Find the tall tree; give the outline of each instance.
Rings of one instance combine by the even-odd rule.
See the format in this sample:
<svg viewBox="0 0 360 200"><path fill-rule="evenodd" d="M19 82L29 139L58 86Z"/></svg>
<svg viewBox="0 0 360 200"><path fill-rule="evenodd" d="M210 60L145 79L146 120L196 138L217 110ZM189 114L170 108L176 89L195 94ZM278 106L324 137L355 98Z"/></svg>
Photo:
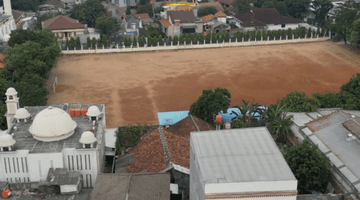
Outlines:
<svg viewBox="0 0 360 200"><path fill-rule="evenodd" d="M99 31L101 35L114 36L119 32L120 28L118 20L114 18L110 18L105 16L102 16L96 19L96 23L95 28Z"/></svg>
<svg viewBox="0 0 360 200"><path fill-rule="evenodd" d="M298 188L299 194L309 194L311 190L325 192L327 185L331 178L330 169L330 162L328 158L320 152L317 146L311 145L310 141L306 139L301 145L297 145L287 148L284 153L284 157L295 176L298 181Z"/></svg>
<svg viewBox="0 0 360 200"><path fill-rule="evenodd" d="M136 13L148 13L151 18L153 15L153 9L151 4L147 4L139 6Z"/></svg>
<svg viewBox="0 0 360 200"><path fill-rule="evenodd" d="M260 107L261 106L253 101L246 101L244 99L240 106L235 106L232 108L238 108L240 112L239 115L236 111L235 113L233 110L231 114L235 114L237 116L232 120L235 121L239 119L240 119L245 125L246 123L249 128L253 122L257 121L255 117L254 118L255 114L259 114L261 115L263 111Z"/></svg>
<svg viewBox="0 0 360 200"><path fill-rule="evenodd" d="M285 0L285 2L287 9L289 15L295 18L303 20L302 19L304 18L304 14L308 13L309 6L310 2L310 0Z"/></svg>
<svg viewBox="0 0 360 200"><path fill-rule="evenodd" d="M278 103L282 106L285 105L284 109L285 109L292 112L312 112L319 108L320 104L319 100L315 99L311 99L303 92L294 91L289 93L286 96L281 99L280 99Z"/></svg>
<svg viewBox="0 0 360 200"><path fill-rule="evenodd" d="M317 26L321 27L325 26L326 18L327 15L329 11L333 8L333 4L328 0L315 0L311 3L313 4L310 6L314 11L312 11L315 15L315 21L317 24Z"/></svg>
<svg viewBox="0 0 360 200"><path fill-rule="evenodd" d="M282 143L284 144L288 144L288 140L287 139L288 135L293 136L294 134L290 127L293 123L292 119L293 117L292 115L288 116L286 116L286 112L284 112L280 114L280 117L271 122L270 121L270 125L271 133L277 137L277 141Z"/></svg>
<svg viewBox="0 0 360 200"><path fill-rule="evenodd" d="M229 91L227 89L223 88L216 88L215 91L209 90L203 90L202 95L191 105L190 110L190 114L198 117L211 124L214 124L214 115L217 115L220 111L227 112L227 110L230 104L231 99L231 95Z"/></svg>
<svg viewBox="0 0 360 200"><path fill-rule="evenodd" d="M357 3L353 0L349 0L344 2L344 4L340 5L339 9L337 9L336 13L334 18L331 19L335 21L335 23L330 25L330 27L336 31L338 39L339 38L341 38L347 45L347 38L355 20L360 18L360 16L357 14L360 8L360 3Z"/></svg>
<svg viewBox="0 0 360 200"><path fill-rule="evenodd" d="M217 11L216 7L212 6L203 6L205 7L200 7L198 11L198 17L207 16L205 15L213 14L217 13Z"/></svg>
<svg viewBox="0 0 360 200"><path fill-rule="evenodd" d="M355 48L359 48L360 42L360 19L353 21L353 25L350 36L350 43L355 46L357 47Z"/></svg>
<svg viewBox="0 0 360 200"><path fill-rule="evenodd" d="M95 27L97 18L105 15L105 9L104 7L99 0L87 0L85 3L81 4L75 5L72 10L70 16L72 18L78 19L80 23L87 24L89 28L90 27Z"/></svg>
<svg viewBox="0 0 360 200"><path fill-rule="evenodd" d="M241 13L247 12L251 10L252 9L252 5L251 7L250 3L254 3L256 1L252 0L235 0L234 5L235 8L236 6L237 11Z"/></svg>
<svg viewBox="0 0 360 200"><path fill-rule="evenodd" d="M285 16L289 15L288 14L287 9L285 2L283 2L275 0L271 0L267 1L266 0L263 4L262 2L262 8L276 8L280 15Z"/></svg>

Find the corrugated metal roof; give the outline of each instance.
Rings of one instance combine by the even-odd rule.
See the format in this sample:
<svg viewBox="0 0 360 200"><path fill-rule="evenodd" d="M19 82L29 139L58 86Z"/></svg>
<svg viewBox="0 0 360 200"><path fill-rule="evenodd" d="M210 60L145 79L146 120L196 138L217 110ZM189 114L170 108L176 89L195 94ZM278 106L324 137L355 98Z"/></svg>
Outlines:
<svg viewBox="0 0 360 200"><path fill-rule="evenodd" d="M254 128L250 128L226 130L194 132L191 133L191 141L200 166L200 170L206 183L217 183L219 179L222 182L245 182L268 181L297 180L296 179L280 151L276 145L269 132L265 127L258 127Z"/></svg>
<svg viewBox="0 0 360 200"><path fill-rule="evenodd" d="M313 120L308 116L307 116L305 112L289 112L288 111L287 116L292 115L293 115L293 121L298 127L303 126L305 126L305 124Z"/></svg>

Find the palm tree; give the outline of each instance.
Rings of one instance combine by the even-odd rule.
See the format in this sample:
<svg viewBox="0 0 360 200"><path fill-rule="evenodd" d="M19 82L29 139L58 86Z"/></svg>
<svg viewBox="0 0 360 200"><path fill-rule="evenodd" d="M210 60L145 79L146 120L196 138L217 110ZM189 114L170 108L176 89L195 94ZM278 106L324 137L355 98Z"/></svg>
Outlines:
<svg viewBox="0 0 360 200"><path fill-rule="evenodd" d="M271 133L276 136L279 142L288 144L287 137L289 135L293 136L294 134L290 127L293 123L292 119L293 117L292 115L288 116L285 115L288 113L284 112L280 115L280 117L270 123L271 129Z"/></svg>
<svg viewBox="0 0 360 200"><path fill-rule="evenodd" d="M261 121L265 122L266 123L276 121L274 120L279 119L282 113L286 112L285 105L282 105L282 107L279 103L277 104L271 104L263 113L262 111Z"/></svg>
<svg viewBox="0 0 360 200"><path fill-rule="evenodd" d="M237 108L240 110L240 114L236 113L238 112L232 111L231 115L232 114L234 114L237 116L231 120L234 121L235 121L240 119L243 123L247 123L248 127L252 124L250 123L256 121L256 120L254 117L255 114L258 113L262 114L263 113L263 109L261 109L259 104L255 103L254 100L250 102L248 101L243 100L241 106L235 106L232 108Z"/></svg>

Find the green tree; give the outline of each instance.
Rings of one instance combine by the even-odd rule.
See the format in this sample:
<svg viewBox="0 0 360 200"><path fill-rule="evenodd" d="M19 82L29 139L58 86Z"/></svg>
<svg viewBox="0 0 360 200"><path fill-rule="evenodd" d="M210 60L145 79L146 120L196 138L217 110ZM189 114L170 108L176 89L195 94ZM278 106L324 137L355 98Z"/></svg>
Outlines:
<svg viewBox="0 0 360 200"><path fill-rule="evenodd" d="M124 44L126 47L130 47L131 45L131 39L129 37L125 37L124 40Z"/></svg>
<svg viewBox="0 0 360 200"><path fill-rule="evenodd" d="M246 31L244 35L244 39L245 41L249 40L250 36L250 31L248 31L250 30Z"/></svg>
<svg viewBox="0 0 360 200"><path fill-rule="evenodd" d="M75 41L73 37L71 37L69 41L69 48L70 50L74 50L75 46Z"/></svg>
<svg viewBox="0 0 360 200"><path fill-rule="evenodd" d="M170 37L169 35L167 44L170 45L171 45L171 43L173 40L171 36ZM175 44L174 43L174 45L175 45Z"/></svg>
<svg viewBox="0 0 360 200"><path fill-rule="evenodd" d="M160 6L155 8L154 11L155 14L159 13L163 11L164 11L163 5L164 7L165 3L164 2L160 4Z"/></svg>
<svg viewBox="0 0 360 200"><path fill-rule="evenodd" d="M96 47L96 40L93 36L91 43L92 50L93 49L97 48Z"/></svg>
<svg viewBox="0 0 360 200"><path fill-rule="evenodd" d="M173 41L173 45L177 45L179 41L177 36L174 36Z"/></svg>
<svg viewBox="0 0 360 200"><path fill-rule="evenodd" d="M312 33L311 27L309 27L307 33L307 38L310 38L311 37L311 33Z"/></svg>
<svg viewBox="0 0 360 200"><path fill-rule="evenodd" d="M91 41L90 37L87 37L87 48L90 48L91 46Z"/></svg>
<svg viewBox="0 0 360 200"><path fill-rule="evenodd" d="M112 36L113 36L117 35L120 29L119 23L117 19L113 18L110 18L106 16L102 16L97 18L95 24L95 28L99 31L101 35Z"/></svg>
<svg viewBox="0 0 360 200"><path fill-rule="evenodd" d="M343 5L342 3L337 10L335 15L333 19L331 19L336 21L334 22L336 23L328 25L337 33L337 38L338 38L342 39L347 45L347 38L355 20L359 18L358 11L360 8L360 3L356 3L355 1L351 0L347 1L345 1Z"/></svg>
<svg viewBox="0 0 360 200"><path fill-rule="evenodd" d="M164 45L163 38L160 34L158 37L159 46L160 45Z"/></svg>
<svg viewBox="0 0 360 200"><path fill-rule="evenodd" d="M257 122L257 119L254 117L256 113L262 114L263 110L261 109L259 104L258 104L253 101L247 101L243 100L240 106L235 106L232 108L238 108L240 112L239 115L236 111L235 113L233 110L231 114L235 114L237 116L232 120L234 121L239 120L243 121L241 122L247 125L247 127L251 127L251 125L253 122Z"/></svg>
<svg viewBox="0 0 360 200"><path fill-rule="evenodd" d="M315 18L316 26L320 26L321 27L325 26L326 18L326 17L328 13L333 7L333 5L331 1L327 0L314 0L310 6L313 10L314 11L312 11L315 16Z"/></svg>
<svg viewBox="0 0 360 200"><path fill-rule="evenodd" d="M133 37L132 43L133 47L137 47L137 41L136 37Z"/></svg>
<svg viewBox="0 0 360 200"><path fill-rule="evenodd" d="M287 33L288 39L292 39L293 32L291 28L288 28Z"/></svg>
<svg viewBox="0 0 360 200"><path fill-rule="evenodd" d="M144 36L140 38L139 39L139 46L142 47L144 46L145 42L145 37Z"/></svg>
<svg viewBox="0 0 360 200"><path fill-rule="evenodd" d="M295 176L298 181L298 188L299 194L309 194L311 190L325 192L327 185L331 178L330 169L330 162L328 158L320 152L317 146L311 144L307 138L301 145L297 145L287 148L284 153L284 157Z"/></svg>
<svg viewBox="0 0 360 200"><path fill-rule="evenodd" d="M225 35L225 41L228 42L229 42L230 37L230 33L228 32L226 32Z"/></svg>
<svg viewBox="0 0 360 200"><path fill-rule="evenodd" d="M87 0L86 2L82 4L74 5L73 9L71 11L70 17L79 20L80 23L89 25L87 26L89 27L95 27L96 23L96 19L101 16L105 16L105 9L101 2L97 0Z"/></svg>
<svg viewBox="0 0 360 200"><path fill-rule="evenodd" d="M108 48L109 46L109 42L105 34L104 36L103 34L102 38L102 42L105 48Z"/></svg>
<svg viewBox="0 0 360 200"><path fill-rule="evenodd" d="M199 44L203 44L204 42L204 40L205 38L203 33L199 33L198 36L198 38Z"/></svg>
<svg viewBox="0 0 360 200"><path fill-rule="evenodd" d="M140 4L143 5L151 3L150 2L150 0L140 0Z"/></svg>
<svg viewBox="0 0 360 200"><path fill-rule="evenodd" d="M190 34L185 34L185 41L187 45L189 45L191 41L189 35Z"/></svg>
<svg viewBox="0 0 360 200"><path fill-rule="evenodd" d="M30 0L32 1L24 0L12 0L11 3L12 9L15 10L28 11L32 11L36 12L38 8L38 6L46 2L43 0ZM0 6L3 6L3 1L0 1Z"/></svg>
<svg viewBox="0 0 360 200"><path fill-rule="evenodd" d="M3 78L0 78L0 96L2 104L5 104L5 100L6 96L5 94L7 89L12 86L11 80L7 80ZM9 70L3 69L7 71ZM1 116L0 119L1 120ZM2 130L4 130L3 128ZM1 122L0 123L1 125Z"/></svg>
<svg viewBox="0 0 360 200"><path fill-rule="evenodd" d="M340 102L338 106L336 106L344 109L353 110L359 110L360 108L360 103L358 97L355 95L346 91L340 91L340 92L336 94L337 100Z"/></svg>
<svg viewBox="0 0 360 200"><path fill-rule="evenodd" d="M217 34L216 33L212 33L212 43L216 43L217 41Z"/></svg>
<svg viewBox="0 0 360 200"><path fill-rule="evenodd" d="M8 129L7 124L6 116L5 115L7 111L7 107L6 104L2 104L4 105L0 105L0 129L2 130L6 130Z"/></svg>
<svg viewBox="0 0 360 200"><path fill-rule="evenodd" d="M45 86L43 85L41 86L30 84L24 81L20 81L19 83L15 84L15 88L18 93L18 96L23 100L21 101L20 102L20 107L29 106L45 106L47 101L46 95L47 97L48 92Z"/></svg>
<svg viewBox="0 0 360 200"><path fill-rule="evenodd" d="M262 112L260 121L267 123L272 122L276 120L280 119L281 114L284 112L286 112L285 105L280 106L280 104L271 104Z"/></svg>
<svg viewBox="0 0 360 200"><path fill-rule="evenodd" d="M81 48L80 38L78 37L77 37L75 42L76 46L75 44L77 50L80 50Z"/></svg>
<svg viewBox="0 0 360 200"><path fill-rule="evenodd" d="M182 46L184 43L184 38L183 34L180 34L179 42Z"/></svg>
<svg viewBox="0 0 360 200"><path fill-rule="evenodd" d="M241 13L248 12L252 9L252 5L251 7L250 3L254 3L256 1L252 0L235 0L233 5L236 9L237 11Z"/></svg>
<svg viewBox="0 0 360 200"><path fill-rule="evenodd" d="M338 98L336 94L337 93L330 92L326 92L322 94L320 93L313 93L312 96L314 99L318 99L320 103L320 108L334 108L342 105Z"/></svg>
<svg viewBox="0 0 360 200"><path fill-rule="evenodd" d="M198 17L200 17L205 16L210 14L214 14L218 12L216 8L217 7L211 6L202 6L204 7L200 7L198 10Z"/></svg>
<svg viewBox="0 0 360 200"><path fill-rule="evenodd" d="M262 40L261 39L262 34L260 33L263 32L258 30L256 33L256 40L258 41Z"/></svg>
<svg viewBox="0 0 360 200"><path fill-rule="evenodd" d="M218 114L221 110L222 111L226 112L230 104L231 99L231 95L229 91L227 89L223 88L216 88L215 91L209 90L203 90L202 94L196 102L195 102L191 105L189 113L192 115L196 116L211 124L214 124L214 115Z"/></svg>
<svg viewBox="0 0 360 200"><path fill-rule="evenodd" d="M351 77L350 81L342 85L341 90L342 91L344 91L354 95L358 98L360 97L360 73L357 73L357 74Z"/></svg>
<svg viewBox="0 0 360 200"><path fill-rule="evenodd" d="M151 18L153 15L153 9L151 4L144 4L146 5L142 5L138 7L137 12L138 13L148 13Z"/></svg>
<svg viewBox="0 0 360 200"><path fill-rule="evenodd" d="M281 106L285 105L285 109L292 112L311 112L315 111L319 108L320 104L320 102L316 99L311 99L303 92L294 91L289 93L286 96L279 100L279 102L278 102L280 105Z"/></svg>
<svg viewBox="0 0 360 200"><path fill-rule="evenodd" d="M210 32L205 36L205 40L206 44L209 44L211 40L212 37Z"/></svg>
<svg viewBox="0 0 360 200"><path fill-rule="evenodd" d="M310 0L287 0L283 1L285 2L287 9L288 14L293 17L301 20L303 19L305 14L308 13L309 6L310 4Z"/></svg>
<svg viewBox="0 0 360 200"><path fill-rule="evenodd" d="M353 25L350 36L350 43L355 46L357 47L355 48L359 48L360 42L360 19L353 21Z"/></svg>
<svg viewBox="0 0 360 200"><path fill-rule="evenodd" d="M304 38L307 30L306 29L305 27L299 27L297 32L297 36L301 38Z"/></svg>
<svg viewBox="0 0 360 200"><path fill-rule="evenodd" d="M288 144L288 142L287 138L289 135L291 136L295 135L294 134L290 127L293 123L292 119L293 117L292 115L288 116L286 116L286 112L284 112L280 114L280 117L271 122L270 123L271 134L275 135L277 142L283 143L284 144Z"/></svg>

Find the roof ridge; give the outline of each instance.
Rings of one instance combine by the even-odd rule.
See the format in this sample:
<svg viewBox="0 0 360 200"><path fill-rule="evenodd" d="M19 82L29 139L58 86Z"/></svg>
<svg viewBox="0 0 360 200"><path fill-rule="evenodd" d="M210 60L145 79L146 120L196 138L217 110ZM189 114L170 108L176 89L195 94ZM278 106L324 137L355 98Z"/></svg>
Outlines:
<svg viewBox="0 0 360 200"><path fill-rule="evenodd" d="M51 26L60 16L63 16L61 15L57 15L59 16L55 16L53 20L47 27L47 28ZM50 19L49 18L49 20L50 20ZM47 21L47 20L46 19L46 21ZM44 20L44 22L45 22L45 21Z"/></svg>
<svg viewBox="0 0 360 200"><path fill-rule="evenodd" d="M189 115L193 123L198 131L201 131L199 128L192 115L191 114Z"/></svg>
<svg viewBox="0 0 360 200"><path fill-rule="evenodd" d="M167 146L164 134L162 130L162 126L159 126L159 130L161 142L163 146L165 155L166 157L166 161L164 166L167 166L168 165L170 160L170 156L171 156Z"/></svg>

